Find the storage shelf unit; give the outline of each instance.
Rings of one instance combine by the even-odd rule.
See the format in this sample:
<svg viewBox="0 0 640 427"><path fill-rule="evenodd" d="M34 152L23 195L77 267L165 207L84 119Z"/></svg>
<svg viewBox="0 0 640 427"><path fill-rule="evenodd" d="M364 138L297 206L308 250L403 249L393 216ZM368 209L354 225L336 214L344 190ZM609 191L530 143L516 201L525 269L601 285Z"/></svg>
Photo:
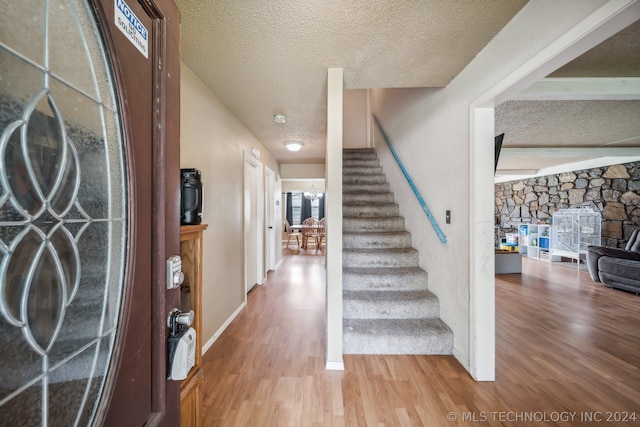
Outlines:
<svg viewBox="0 0 640 427"><path fill-rule="evenodd" d="M550 247L550 225L544 224L520 224L518 231L518 244L519 252L524 256L537 259L550 260L551 258L549 253Z"/></svg>
<svg viewBox="0 0 640 427"><path fill-rule="evenodd" d="M579 264L581 259L585 259L588 246L593 245L600 245L601 241L601 215L589 208L579 208L577 209L562 209L553 214L552 240L551 251L551 255L559 257L565 257L575 259Z"/></svg>
<svg viewBox="0 0 640 427"><path fill-rule="evenodd" d="M180 427L201 427L203 422L203 374L201 369L202 331L202 297L203 233L207 227L206 223L198 225L184 225L180 227L180 247L184 277L184 281L181 286L181 311L186 312L190 310L194 310L194 320L192 326L196 331L196 353L195 364L186 378L181 382L180 403Z"/></svg>

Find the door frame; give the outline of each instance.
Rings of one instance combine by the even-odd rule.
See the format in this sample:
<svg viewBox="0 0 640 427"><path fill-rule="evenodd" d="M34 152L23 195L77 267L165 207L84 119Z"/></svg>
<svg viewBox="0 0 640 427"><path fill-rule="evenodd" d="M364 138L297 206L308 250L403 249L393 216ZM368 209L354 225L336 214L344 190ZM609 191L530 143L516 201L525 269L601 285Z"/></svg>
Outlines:
<svg viewBox="0 0 640 427"><path fill-rule="evenodd" d="M263 164L255 158L254 159L249 152L243 151L244 191L244 221L243 225L244 247L244 294L245 302L247 293L252 289L254 285L263 285L265 276L264 269L264 231L265 226L264 209L264 193ZM256 174L251 178L249 171ZM251 277L253 271L255 271L255 277ZM251 229L256 232L251 234Z"/></svg>
<svg viewBox="0 0 640 427"><path fill-rule="evenodd" d="M268 166L264 167L266 180L265 185L265 217L266 221L265 232L265 259L266 263L265 268L265 277L267 272L275 270L276 264L276 236L275 199L276 177L274 170L273 172Z"/></svg>
<svg viewBox="0 0 640 427"><path fill-rule="evenodd" d="M167 315L173 307L179 307L179 290L167 290L165 282L165 260L172 255L180 253L180 36L179 12L173 0L127 0L128 4L138 3L153 20L149 34L154 37L150 44L149 60L154 62L152 74L153 94L152 166L152 190L153 218L142 218L135 212L135 203L129 202L130 230L129 254L127 262L126 283L132 283L135 271L139 266L135 264L135 227L138 222L151 221L152 242L151 265L152 294L151 299L151 412L145 426L170 426L179 424L180 412L180 382L167 380L167 341L169 334ZM133 154L132 124L135 113L126 101L129 95L125 89L124 72L121 68L122 60L115 53L117 32L109 24L115 0L91 0L91 6L96 15L106 48L112 62L114 83L122 118L122 131L127 158L127 173L129 200L137 200L135 186L136 163ZM118 400L114 391L119 380L125 339L136 321L135 312L132 308L131 286L127 286L123 294L122 310L118 336L103 400L96 415L95 424L102 425L110 414L122 411L114 406Z"/></svg>

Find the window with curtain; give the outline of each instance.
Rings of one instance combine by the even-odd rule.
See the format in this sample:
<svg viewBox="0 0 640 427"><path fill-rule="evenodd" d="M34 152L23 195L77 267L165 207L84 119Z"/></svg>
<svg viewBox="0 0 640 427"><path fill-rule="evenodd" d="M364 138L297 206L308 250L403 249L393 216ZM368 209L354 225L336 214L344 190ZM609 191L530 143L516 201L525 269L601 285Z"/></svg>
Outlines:
<svg viewBox="0 0 640 427"><path fill-rule="evenodd" d="M291 198L291 203L293 224L301 224L303 220L310 216L320 219L321 210L324 211L320 206L324 198L324 197L317 200L311 201L311 206L310 215L308 209L303 209L303 205L304 197L302 192L298 193L292 193Z"/></svg>

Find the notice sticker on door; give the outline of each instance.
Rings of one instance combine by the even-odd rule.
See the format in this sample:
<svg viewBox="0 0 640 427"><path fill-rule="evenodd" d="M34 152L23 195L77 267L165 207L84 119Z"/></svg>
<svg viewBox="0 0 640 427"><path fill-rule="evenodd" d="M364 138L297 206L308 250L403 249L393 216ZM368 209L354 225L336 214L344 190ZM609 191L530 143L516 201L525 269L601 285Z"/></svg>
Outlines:
<svg viewBox="0 0 640 427"><path fill-rule="evenodd" d="M120 30L143 55L148 59L148 32L146 28L133 12L124 0L115 0L114 4L115 12L115 21L116 25Z"/></svg>

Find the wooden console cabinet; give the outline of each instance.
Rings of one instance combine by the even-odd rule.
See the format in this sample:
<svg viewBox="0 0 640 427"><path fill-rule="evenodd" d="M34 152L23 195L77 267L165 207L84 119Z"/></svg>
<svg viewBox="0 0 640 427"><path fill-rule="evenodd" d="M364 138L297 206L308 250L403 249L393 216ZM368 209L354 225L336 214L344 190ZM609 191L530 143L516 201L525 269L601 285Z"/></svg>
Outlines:
<svg viewBox="0 0 640 427"><path fill-rule="evenodd" d="M207 227L206 223L198 225L185 225L180 227L180 253L182 260L182 267L185 278L181 288L181 311L186 312L193 309L194 319L192 326L196 332L196 353L195 364L186 379L181 382L180 411L180 427L201 427L203 422L203 414L202 410L203 402L202 388L203 382L203 375L201 370L202 350L202 303L201 299L202 293L202 264L203 232Z"/></svg>

